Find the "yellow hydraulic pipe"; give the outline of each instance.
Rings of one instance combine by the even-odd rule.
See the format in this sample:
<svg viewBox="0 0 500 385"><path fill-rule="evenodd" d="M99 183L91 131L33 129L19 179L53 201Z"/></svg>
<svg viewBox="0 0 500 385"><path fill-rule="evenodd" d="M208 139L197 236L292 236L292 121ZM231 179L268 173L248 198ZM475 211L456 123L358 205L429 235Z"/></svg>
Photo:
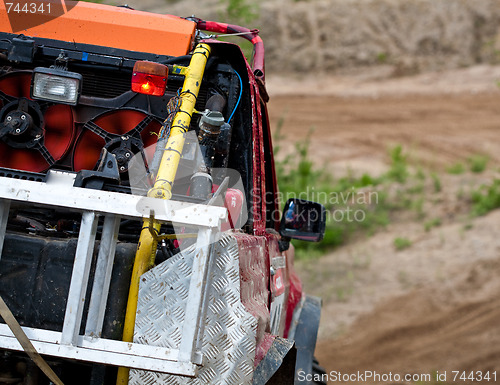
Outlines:
<svg viewBox="0 0 500 385"><path fill-rule="evenodd" d="M189 67L187 68L185 80L181 94L181 104L178 112L175 116L173 121L169 138L167 142L165 151L162 158L153 188L149 191L148 196L158 198L167 199L171 199L171 190L181 156L185 138L183 134L188 131L201 83L205 67L210 51L210 46L206 44L199 44L194 51Z"/></svg>
<svg viewBox="0 0 500 385"><path fill-rule="evenodd" d="M185 79L181 93L181 102L180 107L173 120L171 130L155 181L153 188L148 192L148 196L163 199L170 199L172 195L171 191L181 156L184 144L184 134L188 131L201 84L207 60L211 50L208 44L199 44L194 51L189 66L184 72ZM132 342L133 338L137 306L140 277L153 266L158 242L158 238L152 236L150 229L150 220L145 218L139 241L132 273L126 312L123 335L123 341ZM119 367L116 385L128 385L129 373L129 368ZM160 230L160 224L153 220L153 228L158 234Z"/></svg>

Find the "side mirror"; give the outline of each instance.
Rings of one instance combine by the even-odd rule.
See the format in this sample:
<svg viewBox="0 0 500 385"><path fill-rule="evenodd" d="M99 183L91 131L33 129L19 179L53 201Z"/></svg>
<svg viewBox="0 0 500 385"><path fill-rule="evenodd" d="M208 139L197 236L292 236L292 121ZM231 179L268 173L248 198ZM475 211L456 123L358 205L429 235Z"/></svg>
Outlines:
<svg viewBox="0 0 500 385"><path fill-rule="evenodd" d="M289 199L286 203L283 213L280 228L280 235L286 239L296 239L305 241L318 242L322 240L324 235L326 222L326 211L323 205L314 202L298 199Z"/></svg>

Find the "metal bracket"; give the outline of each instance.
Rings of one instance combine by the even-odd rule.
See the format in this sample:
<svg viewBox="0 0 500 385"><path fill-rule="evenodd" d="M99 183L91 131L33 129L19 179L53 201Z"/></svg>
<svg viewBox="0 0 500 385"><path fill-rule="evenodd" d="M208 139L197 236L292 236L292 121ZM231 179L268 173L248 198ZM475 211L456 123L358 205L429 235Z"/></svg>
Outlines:
<svg viewBox="0 0 500 385"><path fill-rule="evenodd" d="M19 62L32 63L36 50L35 41L22 36L22 38L13 38L11 46L8 53L8 60L10 61Z"/></svg>
<svg viewBox="0 0 500 385"><path fill-rule="evenodd" d="M0 260L2 253L3 247L7 224L10 206L10 201L8 200L0 200Z"/></svg>
<svg viewBox="0 0 500 385"><path fill-rule="evenodd" d="M161 201L152 198L73 187L74 173L57 172L48 176L48 183L0 177L0 252L5 236L11 200L22 204L61 207L71 211L82 212L82 217L62 332L24 327L23 330L37 351L41 354L103 364L195 377L202 360L199 350L200 323L204 313L204 298L211 246L221 222L227 218L227 212L225 208L172 201ZM182 331L182 343L177 350L99 338L102 328L113 265L116 244L121 218L142 219L146 211L154 222L196 226L199 230L196 246L197 252L193 270L188 304L189 310ZM99 215L105 216L103 229L84 336L80 331L96 236ZM7 326L0 324L0 349L24 350ZM170 234L155 235L161 240L174 236ZM181 234L175 238L195 237L197 234ZM153 209L159 208L160 213L155 216Z"/></svg>
<svg viewBox="0 0 500 385"><path fill-rule="evenodd" d="M100 163L96 171L88 170L81 170L75 178L74 187L82 187L100 190L102 189L105 183L116 184L120 181L120 177L117 160L114 154L110 153L104 148L102 151Z"/></svg>
<svg viewBox="0 0 500 385"><path fill-rule="evenodd" d="M79 333L85 301L85 297L89 275L97 228L98 216L93 212L85 212L82 217L80 231L71 280L63 326L61 340L61 344L66 345L76 345Z"/></svg>
<svg viewBox="0 0 500 385"><path fill-rule="evenodd" d="M100 337L103 325L106 306L109 290L118 235L120 223L120 218L114 215L109 215L105 217L101 239L100 247L96 265L95 274L91 297L87 319L85 334L92 337Z"/></svg>

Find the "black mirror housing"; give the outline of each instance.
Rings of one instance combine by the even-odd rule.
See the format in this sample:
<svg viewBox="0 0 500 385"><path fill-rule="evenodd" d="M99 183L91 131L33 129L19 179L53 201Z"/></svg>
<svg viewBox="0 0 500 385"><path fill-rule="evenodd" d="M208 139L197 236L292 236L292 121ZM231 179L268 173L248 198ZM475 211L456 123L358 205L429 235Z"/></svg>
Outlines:
<svg viewBox="0 0 500 385"><path fill-rule="evenodd" d="M315 202L292 198L287 201L283 213L280 226L280 235L285 238L289 238L313 242L318 242L322 240L324 235L326 223L326 210L323 205Z"/></svg>

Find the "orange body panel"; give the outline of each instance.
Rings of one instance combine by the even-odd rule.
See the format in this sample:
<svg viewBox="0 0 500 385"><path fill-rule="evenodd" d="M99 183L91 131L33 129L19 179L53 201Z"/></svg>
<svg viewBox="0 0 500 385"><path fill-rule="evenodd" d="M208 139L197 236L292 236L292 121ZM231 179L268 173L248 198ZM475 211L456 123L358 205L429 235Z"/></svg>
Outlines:
<svg viewBox="0 0 500 385"><path fill-rule="evenodd" d="M0 29L4 32L23 34L27 36L46 38L64 41L96 45L169 56L179 56L187 54L191 50L196 24L176 16L156 14L100 4L89 3L81 1L62 15L51 19L41 24L18 31L13 31L10 23L5 1L0 0ZM22 17L30 17L30 15L22 15Z"/></svg>

